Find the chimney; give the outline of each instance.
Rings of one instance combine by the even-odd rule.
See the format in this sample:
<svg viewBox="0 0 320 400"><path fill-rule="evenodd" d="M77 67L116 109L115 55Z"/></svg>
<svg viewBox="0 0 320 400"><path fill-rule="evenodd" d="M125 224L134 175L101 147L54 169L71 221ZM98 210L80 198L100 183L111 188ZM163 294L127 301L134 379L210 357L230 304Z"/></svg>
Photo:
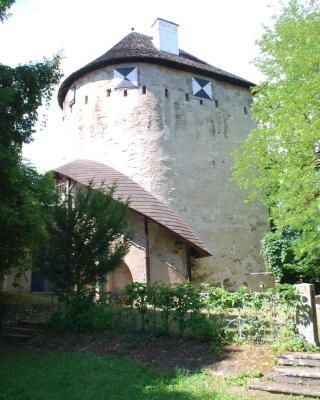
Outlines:
<svg viewBox="0 0 320 400"><path fill-rule="evenodd" d="M154 22L152 26L153 30L153 43L159 51L164 51L172 54L179 55L178 38L178 29L179 25L160 18L157 18L155 22Z"/></svg>

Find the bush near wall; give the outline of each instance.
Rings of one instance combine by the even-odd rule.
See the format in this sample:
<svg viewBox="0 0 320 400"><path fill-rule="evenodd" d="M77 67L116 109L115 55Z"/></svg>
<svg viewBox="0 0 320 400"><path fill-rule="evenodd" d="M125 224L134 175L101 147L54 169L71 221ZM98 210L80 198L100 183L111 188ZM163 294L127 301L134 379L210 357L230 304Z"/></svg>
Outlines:
<svg viewBox="0 0 320 400"><path fill-rule="evenodd" d="M247 288L243 287L234 292L230 292L221 287L212 287L207 284L202 284L198 289L188 282L179 283L173 287L160 282L149 285L141 283L133 283L127 286L122 294L107 293L100 296L97 302L92 301L95 295L94 291L89 291L86 298L74 296L68 308L53 317L52 323L61 330L68 329L78 332L105 332L110 331L139 332L146 332L158 335L166 334L210 340L217 344L239 341L272 342L300 341L297 330L297 324L301 318L304 318L302 300L293 286L277 284L274 288L257 293L250 292Z"/></svg>

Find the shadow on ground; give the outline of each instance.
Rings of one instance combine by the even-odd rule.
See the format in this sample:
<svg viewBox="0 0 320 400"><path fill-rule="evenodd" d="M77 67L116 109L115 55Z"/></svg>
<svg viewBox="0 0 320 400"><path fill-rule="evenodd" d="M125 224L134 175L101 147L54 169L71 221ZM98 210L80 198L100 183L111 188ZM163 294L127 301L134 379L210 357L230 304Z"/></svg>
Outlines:
<svg viewBox="0 0 320 400"><path fill-rule="evenodd" d="M0 348L0 381L1 391L0 398L8 400L54 400L59 399L78 400L82 399L135 400L151 399L156 400L197 400L201 399L222 400L229 398L212 390L205 390L201 375L197 379L197 374L188 375L176 371L166 372L157 370L145 364L137 363L131 360L117 357L102 357L81 353L47 352L3 345Z"/></svg>
<svg viewBox="0 0 320 400"><path fill-rule="evenodd" d="M163 368L177 367L192 371L207 368L213 372L225 375L233 374L243 371L259 370L263 372L268 370L273 366L274 354L269 348L261 345L249 346L227 346L218 350L213 350L212 344L207 341L202 342L192 339L180 338L167 336L155 337L151 335L138 333L134 334L126 334L112 333L107 336L95 335L78 335L67 333L58 334L52 331L48 331L30 341L29 345L38 348L62 352L68 351L90 353L99 355L124 356L137 361L146 363Z"/></svg>

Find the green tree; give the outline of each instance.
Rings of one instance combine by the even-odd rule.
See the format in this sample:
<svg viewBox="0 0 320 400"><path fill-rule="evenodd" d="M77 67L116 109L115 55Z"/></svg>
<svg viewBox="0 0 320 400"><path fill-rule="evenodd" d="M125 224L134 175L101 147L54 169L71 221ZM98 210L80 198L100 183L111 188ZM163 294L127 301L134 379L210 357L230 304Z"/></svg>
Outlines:
<svg viewBox="0 0 320 400"><path fill-rule="evenodd" d="M39 63L24 65L20 65L15 68L0 64L0 195L0 282L4 275L13 271L20 273L29 265L30 254L34 251L41 240L44 240L46 235L44 223L49 206L53 198L53 181L49 175L41 176L34 168L23 161L21 152L23 143L28 143L32 140L33 128L38 118L38 107L49 102L54 86L59 80L61 76L59 68L59 57L55 56L52 60L45 60ZM0 22L8 16L8 10L14 1L0 0Z"/></svg>
<svg viewBox="0 0 320 400"><path fill-rule="evenodd" d="M2 22L6 19L8 18L8 11L10 7L11 7L15 0L0 0L0 22Z"/></svg>
<svg viewBox="0 0 320 400"><path fill-rule="evenodd" d="M87 188L69 193L62 193L61 198L53 207L52 218L48 220L47 228L49 236L40 256L37 261L45 275L53 284L64 300L69 301L74 293L79 300L87 298L88 294L94 292L96 288L104 285L107 279L107 274L119 265L129 249L132 234L127 224L128 208L128 203L113 199L115 187L108 190L101 189L94 189L91 184Z"/></svg>
<svg viewBox="0 0 320 400"><path fill-rule="evenodd" d="M262 83L253 89L254 101L252 108L254 117L258 123L258 127L250 132L247 139L235 155L235 163L233 177L248 194L247 200L261 200L269 209L274 231L279 235L287 229L298 233L291 243L295 259L298 264L303 258L305 270L320 264L320 172L319 168L320 120L320 97L319 93L320 81L320 10L318 1L304 1L292 0L275 19L273 26L265 29L263 36L258 42L260 49L260 54L256 61L257 66L266 78Z"/></svg>

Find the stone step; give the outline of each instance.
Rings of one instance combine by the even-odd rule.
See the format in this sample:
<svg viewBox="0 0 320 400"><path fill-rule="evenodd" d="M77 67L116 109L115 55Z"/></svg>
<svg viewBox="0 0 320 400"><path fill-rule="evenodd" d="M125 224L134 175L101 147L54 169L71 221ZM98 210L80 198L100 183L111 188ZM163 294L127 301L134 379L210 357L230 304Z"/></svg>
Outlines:
<svg viewBox="0 0 320 400"><path fill-rule="evenodd" d="M21 321L18 326L21 327L32 328L39 329L43 329L47 326L47 322L43 321Z"/></svg>
<svg viewBox="0 0 320 400"><path fill-rule="evenodd" d="M9 333L4 333L0 336L1 340L2 340L8 343L25 343L29 341L34 335L27 334Z"/></svg>
<svg viewBox="0 0 320 400"><path fill-rule="evenodd" d="M295 384L280 383L267 381L260 381L256 382L252 382L249 386L250 389L257 390L265 391L273 393L277 393L293 395L299 395L313 397L320 397L320 387Z"/></svg>
<svg viewBox="0 0 320 400"><path fill-rule="evenodd" d="M313 359L303 358L291 357L285 356L287 357L279 356L277 357L276 358L276 362L278 365L297 366L299 366L320 367L320 359Z"/></svg>
<svg viewBox="0 0 320 400"><path fill-rule="evenodd" d="M281 375L299 377L311 378L316 379L320 379L320 368L316 367L288 367L290 366L278 367L276 366L270 371L279 375Z"/></svg>
<svg viewBox="0 0 320 400"><path fill-rule="evenodd" d="M29 334L27 333L33 334L37 334L43 330L41 329L32 327L16 326L7 326L5 329L6 332L11 332L22 333Z"/></svg>
<svg viewBox="0 0 320 400"><path fill-rule="evenodd" d="M292 376L280 375L277 373L273 372L269 372L265 377L266 379L272 381L270 382L287 383L291 384L291 383L304 385L319 386L320 388L320 379L307 377Z"/></svg>
<svg viewBox="0 0 320 400"><path fill-rule="evenodd" d="M296 352L294 353L287 354L285 355L281 355L282 358L285 358L290 360L293 359L307 359L316 360L320 360L320 353L306 352Z"/></svg>

